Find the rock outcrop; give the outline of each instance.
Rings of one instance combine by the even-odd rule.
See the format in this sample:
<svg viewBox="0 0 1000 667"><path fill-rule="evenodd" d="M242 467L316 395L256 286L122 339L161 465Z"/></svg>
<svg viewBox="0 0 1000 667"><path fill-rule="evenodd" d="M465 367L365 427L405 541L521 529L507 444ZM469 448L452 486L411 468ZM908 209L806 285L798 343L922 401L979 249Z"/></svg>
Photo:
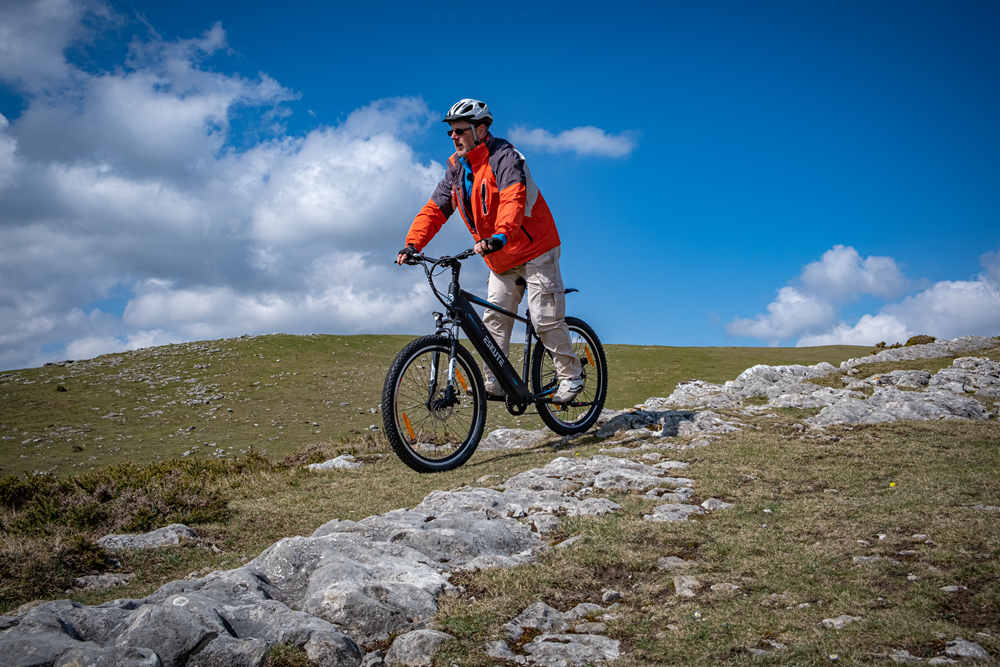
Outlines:
<svg viewBox="0 0 1000 667"><path fill-rule="evenodd" d="M817 409L819 413L806 421L810 426L821 427L846 423L878 423L902 420L968 419L984 420L997 418L996 401L1000 396L1000 363L985 358L959 357L952 365L933 374L918 370L900 370L864 378L845 376L847 384L842 388L823 386L811 381L837 372L838 368L824 362L815 365L753 366L725 384L713 384L698 380L680 383L671 395L665 398L653 398L637 408L641 410L673 410L682 415L681 408L700 409L702 418L712 409L740 410L748 414L757 414L779 408ZM952 340L887 350L871 356L844 361L838 370L851 373L868 363L912 360L945 356L996 347L998 340L979 337L966 337Z"/></svg>
<svg viewBox="0 0 1000 667"><path fill-rule="evenodd" d="M584 458L559 457L543 468L526 471L507 480L498 489L471 487L432 492L419 505L354 521L332 520L309 536L284 538L238 569L214 572L202 578L171 582L143 600L126 599L89 607L65 600L39 604L25 613L0 618L0 654L13 657L12 665L260 665L269 646L284 643L302 647L310 659L325 665L360 665L366 646L397 636L384 663L409 659L446 639L438 634L412 634L424 630L436 613L438 596L452 589L448 576L454 571L516 565L528 561L546 547L537 526L553 531L562 516L597 516L621 509L602 494L691 491L693 480L671 476L672 464L652 465L606 456ZM585 633L567 638L556 632L525 647L531 664L553 664L551 655L561 647L587 659L617 654L617 642Z"/></svg>

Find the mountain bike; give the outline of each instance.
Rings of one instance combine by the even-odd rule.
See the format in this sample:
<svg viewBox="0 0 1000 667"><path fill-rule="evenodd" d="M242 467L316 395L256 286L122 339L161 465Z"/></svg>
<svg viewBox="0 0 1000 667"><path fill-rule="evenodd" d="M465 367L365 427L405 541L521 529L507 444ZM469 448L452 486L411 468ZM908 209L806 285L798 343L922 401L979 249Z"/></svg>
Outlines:
<svg viewBox="0 0 1000 667"><path fill-rule="evenodd" d="M476 254L470 249L456 255L434 258L414 252L406 263L420 265L436 298L444 305L446 313L434 312L436 333L412 340L395 358L384 383L381 406L385 434L399 459L418 472L450 471L466 462L478 446L485 426L488 400L503 401L510 415L523 415L532 404L547 427L561 436L585 432L599 419L607 393L607 365L604 350L592 327L577 317L565 317L574 351L582 363L585 385L583 391L568 403L554 403L551 399L559 384L550 352L545 348L532 324L530 310L522 317L463 290L459 282L462 261ZM526 326L523 365L520 376L473 309L474 304L508 315ZM461 330L505 391L504 397L487 397L481 371L472 354L458 341ZM451 270L448 292L444 295L435 284L435 277ZM567 288L566 294L579 291Z"/></svg>

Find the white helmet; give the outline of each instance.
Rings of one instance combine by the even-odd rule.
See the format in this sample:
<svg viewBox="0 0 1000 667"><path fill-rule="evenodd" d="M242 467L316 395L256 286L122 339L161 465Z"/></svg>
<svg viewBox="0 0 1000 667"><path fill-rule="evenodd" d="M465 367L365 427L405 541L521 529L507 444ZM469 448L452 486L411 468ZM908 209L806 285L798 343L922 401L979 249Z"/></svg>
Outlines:
<svg viewBox="0 0 1000 667"><path fill-rule="evenodd" d="M482 101L469 98L464 98L455 103L450 109L443 120L445 122L449 122L461 120L467 120L474 124L485 123L488 127L493 121L493 117L486 103Z"/></svg>

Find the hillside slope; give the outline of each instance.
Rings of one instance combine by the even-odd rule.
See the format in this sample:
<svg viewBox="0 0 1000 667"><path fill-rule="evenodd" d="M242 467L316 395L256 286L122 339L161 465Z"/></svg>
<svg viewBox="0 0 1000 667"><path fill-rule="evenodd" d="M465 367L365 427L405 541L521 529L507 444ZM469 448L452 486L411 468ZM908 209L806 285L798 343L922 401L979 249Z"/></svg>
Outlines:
<svg viewBox="0 0 1000 667"><path fill-rule="evenodd" d="M313 445L334 443L363 447L377 442L378 409L384 377L396 353L411 339L406 336L303 336L271 335L172 345L0 374L0 474L45 472L61 476L123 462L152 463L183 457L230 457L253 450L275 460ZM869 352L867 348L837 347L805 348L685 348L609 345L609 407L627 407L653 396L669 394L676 382L696 377L720 382L755 364L838 362ZM518 426L534 428L539 420L530 414L515 420L498 405L491 405L487 427Z"/></svg>
<svg viewBox="0 0 1000 667"><path fill-rule="evenodd" d="M200 539L157 555L121 552L118 567L143 569L149 561L207 562L210 567L151 592L152 579L100 594L74 594L90 602L141 589L147 597L89 609L57 602L0 618L0 645L16 657L27 645L55 656L115 660L121 650L155 652L165 664L205 661L313 660L320 664L371 664L433 642L439 664L495 664L498 659L531 664L589 664L618 656L618 664L737 664L767 658L798 664L843 660L850 663L998 655L1000 614L998 501L994 472L1000 467L1000 423L996 418L1000 347L976 351L975 358L883 357L833 367L755 367L723 385L698 384L700 399L681 386L670 397L650 398L641 409L608 414L602 427L577 439L494 437L513 446L481 451L465 468L439 476L415 475L387 456L365 458L358 472L308 473L296 464L279 468L261 461L219 475L234 515L199 527ZM827 396L838 383L868 399L905 390L910 404L945 390L982 405L978 418L884 423L805 426L820 409L786 406L787 397ZM297 539L280 541L258 556L249 537L256 528ZM139 616L159 618L166 632L143 629ZM906 385L930 375L923 389ZM24 516L5 514L8 527ZM683 396L694 403L667 405Z"/></svg>

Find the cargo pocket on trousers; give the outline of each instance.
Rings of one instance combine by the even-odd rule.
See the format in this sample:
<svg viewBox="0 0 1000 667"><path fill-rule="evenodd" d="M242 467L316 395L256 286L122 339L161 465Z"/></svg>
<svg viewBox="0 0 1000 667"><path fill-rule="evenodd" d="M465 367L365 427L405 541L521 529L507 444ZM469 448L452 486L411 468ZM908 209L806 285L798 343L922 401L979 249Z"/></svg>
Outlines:
<svg viewBox="0 0 1000 667"><path fill-rule="evenodd" d="M564 319L565 309L565 304L564 295L560 292L540 292L537 297L537 303L535 307L537 311L532 313L536 329L543 331L558 324Z"/></svg>

